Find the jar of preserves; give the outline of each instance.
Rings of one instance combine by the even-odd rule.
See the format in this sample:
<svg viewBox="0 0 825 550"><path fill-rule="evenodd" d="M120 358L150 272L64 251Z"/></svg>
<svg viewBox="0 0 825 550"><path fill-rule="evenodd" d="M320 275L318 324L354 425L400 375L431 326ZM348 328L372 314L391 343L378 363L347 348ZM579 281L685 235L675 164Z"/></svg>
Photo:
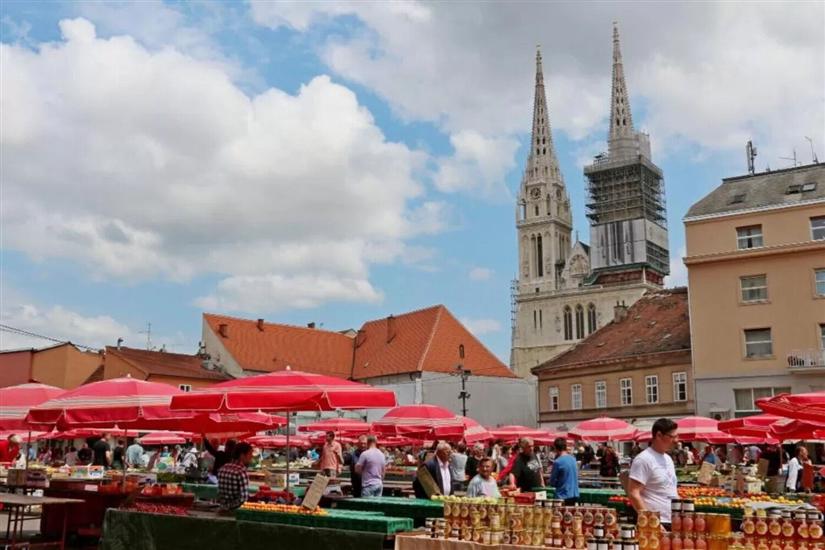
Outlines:
<svg viewBox="0 0 825 550"><path fill-rule="evenodd" d="M776 514L771 514L768 525L768 531L772 537L777 537L781 536L782 532L782 526L780 522L780 517Z"/></svg>
<svg viewBox="0 0 825 550"><path fill-rule="evenodd" d="M679 533L673 533L671 537L671 550L683 550L683 544L682 539Z"/></svg>
<svg viewBox="0 0 825 550"><path fill-rule="evenodd" d="M682 546L684 550L694 550L695 546L693 537L689 534L685 534L684 536L683 534L683 546Z"/></svg>
<svg viewBox="0 0 825 550"><path fill-rule="evenodd" d="M694 517L694 531L697 533L706 533L707 529L706 515L702 513L696 513Z"/></svg>
<svg viewBox="0 0 825 550"><path fill-rule="evenodd" d="M809 527L806 519L802 519L797 527L797 534L799 538L804 540L808 539L809 535Z"/></svg>
<svg viewBox="0 0 825 550"><path fill-rule="evenodd" d="M687 533L692 533L694 530L694 513L683 513L682 520L682 532Z"/></svg>
<svg viewBox="0 0 825 550"><path fill-rule="evenodd" d="M787 539L792 538L794 535L796 530L793 523L791 519L785 518L782 522L782 536Z"/></svg>
<svg viewBox="0 0 825 550"><path fill-rule="evenodd" d="M763 511L758 511L755 524L755 532L758 536L762 537L768 534L768 522L765 516Z"/></svg>
<svg viewBox="0 0 825 550"><path fill-rule="evenodd" d="M708 546L707 542L703 534L696 537L696 538L694 546L696 550L707 550Z"/></svg>
<svg viewBox="0 0 825 550"><path fill-rule="evenodd" d="M749 536L754 534L756 526L754 519L754 515L752 507L746 507L744 510L744 515L743 520L741 526L743 533Z"/></svg>

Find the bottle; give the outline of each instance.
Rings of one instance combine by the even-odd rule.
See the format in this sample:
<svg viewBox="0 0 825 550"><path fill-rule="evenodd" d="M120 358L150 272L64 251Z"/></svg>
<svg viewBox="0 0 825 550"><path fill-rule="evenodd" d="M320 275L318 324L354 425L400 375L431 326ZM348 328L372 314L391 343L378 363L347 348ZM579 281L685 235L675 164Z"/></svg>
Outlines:
<svg viewBox="0 0 825 550"><path fill-rule="evenodd" d="M704 536L705 535L698 535L695 541L694 545L696 550L707 550L708 546L707 542Z"/></svg>
<svg viewBox="0 0 825 550"><path fill-rule="evenodd" d="M803 518L797 528L797 533L799 538L804 540L809 538L809 527L806 520Z"/></svg>
<svg viewBox="0 0 825 550"><path fill-rule="evenodd" d="M771 514L769 522L768 527L769 532L772 537L779 537L782 533L782 527L779 518L779 516L775 514Z"/></svg>
<svg viewBox="0 0 825 550"><path fill-rule="evenodd" d="M757 510L757 516L756 520L755 531L758 536L763 537L768 534L768 524L766 516L764 510Z"/></svg>
<svg viewBox="0 0 825 550"><path fill-rule="evenodd" d="M683 540L683 546L682 546L684 550L694 550L695 546L693 537L689 534L685 534Z"/></svg>
<svg viewBox="0 0 825 550"><path fill-rule="evenodd" d="M782 550L782 545L779 539L773 539L769 547L769 550Z"/></svg>
<svg viewBox="0 0 825 550"><path fill-rule="evenodd" d="M694 517L693 513L683 513L682 522L682 532L686 533L690 533L694 532Z"/></svg>
<svg viewBox="0 0 825 550"><path fill-rule="evenodd" d="M782 536L787 539L794 537L795 530L794 526L791 520L787 518L782 520Z"/></svg>
<svg viewBox="0 0 825 550"><path fill-rule="evenodd" d="M697 533L705 533L707 526L706 518L705 514L701 513L696 513L694 517L694 531Z"/></svg>
<svg viewBox="0 0 825 550"><path fill-rule="evenodd" d="M663 550L671 550L671 537L669 533L663 533L660 540L660 549Z"/></svg>
<svg viewBox="0 0 825 550"><path fill-rule="evenodd" d="M683 550L683 545L681 537L679 533L673 533L671 539L671 550Z"/></svg>
<svg viewBox="0 0 825 550"><path fill-rule="evenodd" d="M672 532L682 532L682 516L680 511L673 511L671 519L671 528Z"/></svg>
<svg viewBox="0 0 825 550"><path fill-rule="evenodd" d="M744 533L749 536L754 534L756 526L754 519L753 508L747 506L744 510L744 516L741 527L743 532Z"/></svg>

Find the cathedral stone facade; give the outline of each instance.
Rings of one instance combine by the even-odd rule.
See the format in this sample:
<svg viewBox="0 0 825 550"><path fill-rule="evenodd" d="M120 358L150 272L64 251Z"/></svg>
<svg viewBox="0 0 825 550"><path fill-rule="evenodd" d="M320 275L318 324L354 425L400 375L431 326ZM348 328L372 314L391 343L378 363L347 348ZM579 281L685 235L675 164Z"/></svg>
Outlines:
<svg viewBox="0 0 825 550"><path fill-rule="evenodd" d="M536 57L536 75L531 144L517 201L516 216L519 258L518 278L514 285L514 324L512 333L511 366L520 377L530 377L532 369L560 354L613 319L617 305L622 312L649 290L659 290L669 267L662 172L651 160L648 136L634 130L623 69L618 31L614 26L613 71L608 152L595 157L593 164L585 168L589 199L587 206L591 246L573 239L573 222L570 202L553 144L540 51Z"/></svg>

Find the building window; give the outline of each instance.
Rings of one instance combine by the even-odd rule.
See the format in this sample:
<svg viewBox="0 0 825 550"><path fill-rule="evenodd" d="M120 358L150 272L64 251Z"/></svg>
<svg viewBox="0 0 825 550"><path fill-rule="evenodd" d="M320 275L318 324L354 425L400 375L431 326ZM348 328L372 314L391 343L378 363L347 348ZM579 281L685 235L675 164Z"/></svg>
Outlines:
<svg viewBox="0 0 825 550"><path fill-rule="evenodd" d="M584 330L584 311L582 306L579 303L576 307L576 338L579 339L584 338L585 335Z"/></svg>
<svg viewBox="0 0 825 550"><path fill-rule="evenodd" d="M539 325L539 329L542 329L543 327L543 312L540 308L538 311Z"/></svg>
<svg viewBox="0 0 825 550"><path fill-rule="evenodd" d="M687 401L687 376L686 372L678 372L672 374L673 380L673 398L675 402Z"/></svg>
<svg viewBox="0 0 825 550"><path fill-rule="evenodd" d="M537 255L537 272L539 277L542 277L544 275L543 268L544 270L543 263L544 265L543 258L543 251L542 238L539 234L536 239Z"/></svg>
<svg viewBox="0 0 825 550"><path fill-rule="evenodd" d="M817 296L825 296L825 269L815 269L815 290Z"/></svg>
<svg viewBox="0 0 825 550"><path fill-rule="evenodd" d="M772 347L771 332L771 328L763 328L761 329L748 329L744 330L745 338L746 357L762 357L771 356L773 353Z"/></svg>
<svg viewBox="0 0 825 550"><path fill-rule="evenodd" d="M737 246L739 250L761 247L763 246L762 225L755 225L751 226L737 228Z"/></svg>
<svg viewBox="0 0 825 550"><path fill-rule="evenodd" d="M754 388L734 389L735 413L735 418L744 417L759 414L762 412L756 405L756 401L761 398L768 398L783 393L790 393L792 388L786 387L766 387L762 388Z"/></svg>
<svg viewBox="0 0 825 550"><path fill-rule="evenodd" d="M564 340L573 340L572 321L572 311L570 306L565 306L563 315L564 327Z"/></svg>
<svg viewBox="0 0 825 550"><path fill-rule="evenodd" d="M819 329L820 327L820 349L824 351L825 351L825 324L820 324Z"/></svg>
<svg viewBox="0 0 825 550"><path fill-rule="evenodd" d="M649 404L654 404L658 403L659 399L658 384L658 376L655 375L645 376L645 384L646 402Z"/></svg>
<svg viewBox="0 0 825 550"><path fill-rule="evenodd" d="M535 310L533 310L533 316L534 332L537 328L537 311Z"/></svg>
<svg viewBox="0 0 825 550"><path fill-rule="evenodd" d="M190 392L192 388L193 387L189 384L179 384L179 389L184 392Z"/></svg>
<svg viewBox="0 0 825 550"><path fill-rule="evenodd" d="M582 409L582 388L581 384L572 384L571 387L571 408L574 410L578 410Z"/></svg>
<svg viewBox="0 0 825 550"><path fill-rule="evenodd" d="M607 390L605 381L595 381L595 398L596 408L607 408L607 396L606 394Z"/></svg>
<svg viewBox="0 0 825 550"><path fill-rule="evenodd" d="M621 405L623 406L632 405L633 400L632 391L632 378L624 378L620 380L620 387Z"/></svg>
<svg viewBox="0 0 825 550"><path fill-rule="evenodd" d="M741 298L742 302L764 301L768 299L768 292L766 275L756 275L754 276L748 276L740 277Z"/></svg>
<svg viewBox="0 0 825 550"><path fill-rule="evenodd" d="M549 387L549 403L551 411L559 411L559 388L555 386Z"/></svg>
<svg viewBox="0 0 825 550"><path fill-rule="evenodd" d="M596 329L596 306L591 302L588 306L588 334L593 333Z"/></svg>
<svg viewBox="0 0 825 550"><path fill-rule="evenodd" d="M812 237L815 240L825 240L825 216L820 216L810 218Z"/></svg>

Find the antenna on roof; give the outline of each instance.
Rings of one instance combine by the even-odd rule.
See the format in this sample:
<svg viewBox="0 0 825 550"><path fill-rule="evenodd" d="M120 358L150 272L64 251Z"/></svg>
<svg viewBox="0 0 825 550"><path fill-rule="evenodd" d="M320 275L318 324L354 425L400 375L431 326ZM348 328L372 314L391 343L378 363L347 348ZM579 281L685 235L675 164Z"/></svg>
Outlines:
<svg viewBox="0 0 825 550"><path fill-rule="evenodd" d="M146 334L146 349L151 351L153 349L151 339L151 322L147 322L147 329L144 331L139 331L139 334Z"/></svg>
<svg viewBox="0 0 825 550"><path fill-rule="evenodd" d="M755 174L754 160L757 155L757 149L753 145L751 140L749 140L746 145L746 152L748 172L751 176Z"/></svg>
<svg viewBox="0 0 825 550"><path fill-rule="evenodd" d="M815 152L814 148L813 139L807 136L804 136L807 141L809 142L811 150L812 159L812 163L814 164L818 164L818 158Z"/></svg>
<svg viewBox="0 0 825 550"><path fill-rule="evenodd" d="M792 149L792 157L779 157L780 159L785 160L789 160L793 162L793 167L795 167L798 165L796 152L794 147L794 149Z"/></svg>

